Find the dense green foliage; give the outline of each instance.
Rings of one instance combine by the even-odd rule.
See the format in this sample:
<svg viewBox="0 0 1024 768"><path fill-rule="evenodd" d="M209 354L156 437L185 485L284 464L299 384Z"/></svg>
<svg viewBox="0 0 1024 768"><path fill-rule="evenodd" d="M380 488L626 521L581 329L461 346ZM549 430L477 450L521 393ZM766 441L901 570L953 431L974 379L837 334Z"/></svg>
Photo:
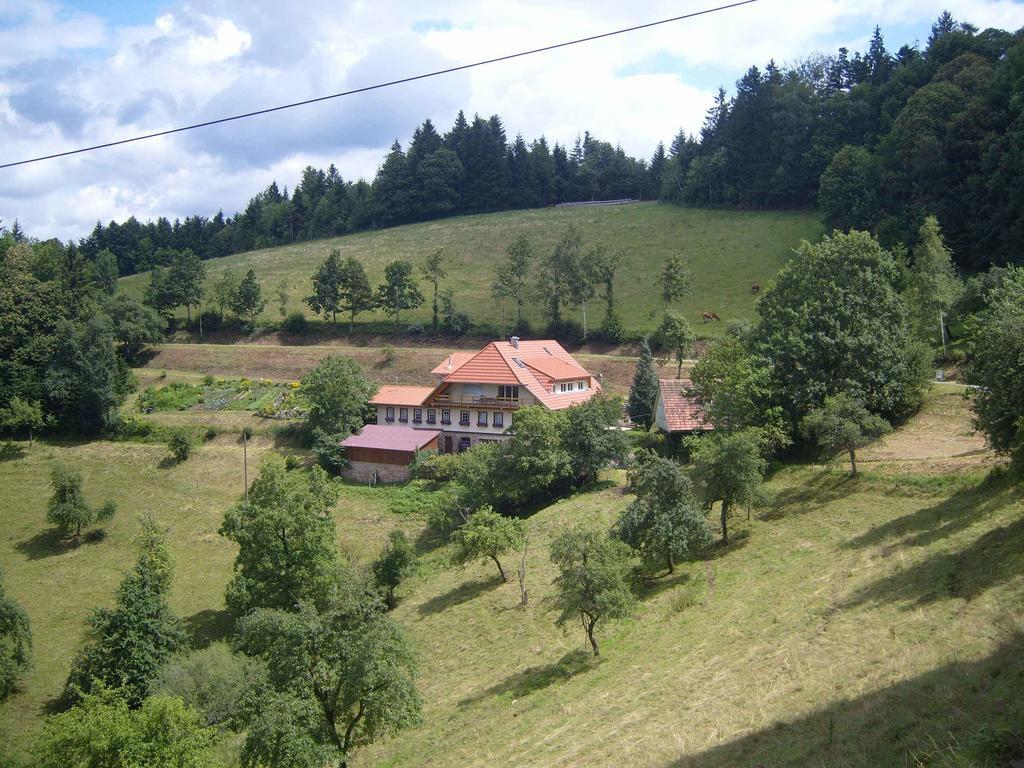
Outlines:
<svg viewBox="0 0 1024 768"><path fill-rule="evenodd" d="M22 676L28 668L31 661L32 641L32 634L28 617L25 611L14 599L8 596L0 573L0 703L18 688Z"/></svg>
<svg viewBox="0 0 1024 768"><path fill-rule="evenodd" d="M179 618L170 612L168 602L174 570L174 561L167 544L165 531L151 516L142 520L142 532L137 540L138 558L134 568L126 574L116 591L114 608L96 608L89 619L90 639L75 658L65 689L64 700L75 704L84 695L105 687L119 689L132 707L141 706L164 662L185 644L186 636Z"/></svg>
<svg viewBox="0 0 1024 768"><path fill-rule="evenodd" d="M451 536L449 558L450 562L457 566L463 566L473 561L490 559L497 566L499 574L503 582L508 582L508 576L499 558L522 547L525 537L525 526L522 520L502 516L487 505L472 513L464 525L457 529Z"/></svg>
<svg viewBox="0 0 1024 768"><path fill-rule="evenodd" d="M901 274L895 259L865 232L843 234L838 232L814 245L804 242L757 305L761 320L755 332L754 351L771 362L773 399L785 409L794 424L827 396L844 392L863 400L871 411L889 418L904 418L919 408L929 376L929 353L913 332L905 303L898 289Z"/></svg>
<svg viewBox="0 0 1024 768"><path fill-rule="evenodd" d="M330 356L322 359L320 363L302 379L302 390L310 404L307 426L314 448L322 463L333 468L342 466L345 460L339 443L348 436L359 431L369 418L367 403L379 388L367 378L358 364L351 359L339 356Z"/></svg>
<svg viewBox="0 0 1024 768"><path fill-rule="evenodd" d="M238 622L237 645L242 651L265 661L269 686L254 690L246 706L247 733L242 752L242 766L275 765L319 767L329 760L331 753L342 761L357 747L420 722L421 702L414 685L417 659L402 627L384 614L374 591L365 589L358 581L343 580L320 607L304 602L292 610L259 608Z"/></svg>
<svg viewBox="0 0 1024 768"><path fill-rule="evenodd" d="M673 572L676 561L691 551L697 551L710 542L710 534L704 513L696 499L690 479L676 462L665 458L651 457L630 470L629 481L636 498L620 515L612 530L612 535L636 550L647 565L655 567L665 566L669 573Z"/></svg>
<svg viewBox="0 0 1024 768"><path fill-rule="evenodd" d="M620 430L610 428L617 424L621 406L617 400L596 396L585 403L557 411L551 411L541 406L531 406L517 410L509 441L479 445L454 458L440 457L439 462L453 464L446 471L453 481L459 506L466 511L489 505L505 510L519 510L545 502L595 479L600 469L624 460L628 451L628 439Z"/></svg>
<svg viewBox="0 0 1024 768"><path fill-rule="evenodd" d="M34 750L35 765L41 768L215 768L220 765L211 748L217 739L216 729L203 725L201 714L174 697L156 696L148 698L134 709L120 691L102 687L95 693L87 695L70 711L56 715L48 720Z"/></svg>
<svg viewBox="0 0 1024 768"><path fill-rule="evenodd" d="M292 609L301 601L322 602L328 598L341 568L334 541L334 521L330 512L338 493L334 483L321 468L315 467L308 472L288 471L282 458L270 453L262 463L259 476L252 484L246 500L226 511L220 533L238 545L239 549L234 565L234 576L227 586L225 600L230 612L241 617L256 608Z"/></svg>
<svg viewBox="0 0 1024 768"><path fill-rule="evenodd" d="M53 467L51 475L51 485L53 492L48 503L46 521L55 526L60 535L67 536L73 533L76 539L80 537L83 528L108 520L116 513L116 505L109 501L95 509L86 502L82 488L83 480L81 473L69 469L60 463Z"/></svg>
<svg viewBox="0 0 1024 768"><path fill-rule="evenodd" d="M647 340L642 343L641 353L630 389L627 404L628 411L631 419L634 423L648 428L654 421L655 416L654 410L659 391L659 384L653 363L653 356Z"/></svg>
<svg viewBox="0 0 1024 768"><path fill-rule="evenodd" d="M973 341L973 356L968 367L968 380L977 387L971 391L976 427L984 433L988 441L998 452L1011 455L1019 462L1024 459L1024 339L1024 269L1015 268L1008 271L998 287L991 289L986 296L988 307L979 315Z"/></svg>
<svg viewBox="0 0 1024 768"><path fill-rule="evenodd" d="M6 408L0 409L0 426L8 432L9 438L21 430L26 430L28 435L30 447L33 439L33 432L43 428L45 421L41 404L37 401L28 401L16 395L11 399Z"/></svg>
<svg viewBox="0 0 1024 768"><path fill-rule="evenodd" d="M556 591L555 600L560 609L559 624L578 621L582 624L595 656L600 655L595 633L597 623L628 616L636 601L627 579L632 566L632 551L628 545L601 532L580 526L572 526L564 529L551 540L550 558L560 571L554 582Z"/></svg>
<svg viewBox="0 0 1024 768"><path fill-rule="evenodd" d="M728 531L727 522L731 509L738 504L749 504L759 498L767 465L762 455L766 440L762 431L752 426L738 431L720 432L716 431L689 439L693 464L693 478L704 503L710 508L713 503L721 501L721 526L723 543L728 543Z"/></svg>
<svg viewBox="0 0 1024 768"><path fill-rule="evenodd" d="M372 570L377 586L384 590L386 603L389 608L393 608L397 603L395 595L395 590L401 582L415 572L417 565L417 558L415 548L405 535L403 531L396 529L389 533L387 542L384 549L372 565Z"/></svg>
<svg viewBox="0 0 1024 768"><path fill-rule="evenodd" d="M852 476L857 476L856 450L892 430L890 424L880 417L869 412L863 402L845 394L840 394L824 398L823 405L811 411L801 422L801 432L824 452L846 451L849 455Z"/></svg>
<svg viewBox="0 0 1024 768"><path fill-rule="evenodd" d="M234 725L238 722L243 698L251 688L262 680L265 672L258 661L242 654L232 652L225 642L215 642L204 648L174 656L164 665L152 687L156 693L182 699L186 706L199 711L207 725Z"/></svg>

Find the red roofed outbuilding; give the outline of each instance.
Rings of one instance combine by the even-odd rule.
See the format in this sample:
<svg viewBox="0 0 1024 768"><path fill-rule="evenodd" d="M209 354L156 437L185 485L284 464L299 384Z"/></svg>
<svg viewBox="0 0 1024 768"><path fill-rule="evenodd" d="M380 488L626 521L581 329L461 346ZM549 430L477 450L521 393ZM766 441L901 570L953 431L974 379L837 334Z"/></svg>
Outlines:
<svg viewBox="0 0 1024 768"><path fill-rule="evenodd" d="M377 425L371 424L363 427L359 434L349 436L342 443L348 463L341 473L347 478L363 482L377 481L382 482L396 482L408 480L411 474L409 466L420 451L437 451L440 431L436 430L415 429L411 427Z"/></svg>
<svg viewBox="0 0 1024 768"><path fill-rule="evenodd" d="M659 393L655 403L655 426L668 433L689 433L706 431L714 429L713 425L708 421L701 401L692 391L692 381L685 379L660 379L659 384Z"/></svg>

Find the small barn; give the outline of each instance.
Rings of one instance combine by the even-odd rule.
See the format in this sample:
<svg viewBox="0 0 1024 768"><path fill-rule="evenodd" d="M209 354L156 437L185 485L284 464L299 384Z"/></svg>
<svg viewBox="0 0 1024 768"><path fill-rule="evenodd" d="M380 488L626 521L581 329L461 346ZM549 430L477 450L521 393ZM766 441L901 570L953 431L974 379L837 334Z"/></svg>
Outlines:
<svg viewBox="0 0 1024 768"><path fill-rule="evenodd" d="M410 427L369 424L365 426L359 434L349 436L342 443L348 463L341 474L348 479L363 482L400 482L410 479L410 465L418 453L426 451L436 451L440 431L416 429Z"/></svg>
<svg viewBox="0 0 1024 768"><path fill-rule="evenodd" d="M670 434L686 434L711 430L713 426L707 419L706 414L700 400L692 391L692 382L687 379L660 379L659 384L659 393L655 403L655 426Z"/></svg>

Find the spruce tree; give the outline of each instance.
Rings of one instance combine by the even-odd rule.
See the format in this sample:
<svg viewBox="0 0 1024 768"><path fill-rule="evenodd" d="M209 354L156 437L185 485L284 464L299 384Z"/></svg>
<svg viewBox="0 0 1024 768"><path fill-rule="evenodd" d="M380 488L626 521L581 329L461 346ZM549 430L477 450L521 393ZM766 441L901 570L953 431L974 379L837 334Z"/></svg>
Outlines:
<svg viewBox="0 0 1024 768"><path fill-rule="evenodd" d="M137 542L138 558L136 565L124 578L117 589L115 607L96 609L90 618L91 639L74 660L65 690L65 700L73 704L84 694L92 692L97 684L110 688L122 688L131 706L138 707L148 694L150 685L167 659L186 644L186 636L179 618L170 612L168 602L173 576L174 564L162 526L151 516L142 520L143 530Z"/></svg>
<svg viewBox="0 0 1024 768"><path fill-rule="evenodd" d="M655 402L659 391L659 385L658 378L653 365L653 358L649 344L644 340L641 353L629 394L627 408L633 422L648 428L653 422Z"/></svg>

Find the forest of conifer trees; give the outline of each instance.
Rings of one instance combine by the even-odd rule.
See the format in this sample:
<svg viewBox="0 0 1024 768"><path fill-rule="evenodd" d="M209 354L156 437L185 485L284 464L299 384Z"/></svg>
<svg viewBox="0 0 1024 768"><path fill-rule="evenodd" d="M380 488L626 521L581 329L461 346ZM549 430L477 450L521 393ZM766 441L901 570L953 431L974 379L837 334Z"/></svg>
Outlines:
<svg viewBox="0 0 1024 768"><path fill-rule="evenodd" d="M371 182L346 180L333 164L325 170L307 167L291 192L274 182L250 199L244 210L231 216L190 216L183 220L101 222L79 244L90 261L106 248L115 254L122 276L171 262L174 250L190 249L204 259L260 248L453 215L545 206L567 201L619 198L660 199L683 205L773 209L819 207L829 228L863 228L875 232L884 245L911 244L926 215L937 214L961 269L1024 261L1018 245L1024 232L1024 96L1024 31L979 30L944 13L936 22L924 47L905 45L891 53L877 27L867 53L812 55L790 66L752 66L737 83L733 97L721 88L698 136L680 132L667 148L659 143L649 160L630 157L622 149L585 132L572 146L508 136L500 116L467 118L461 110L450 130L442 135L429 119L418 126L405 149L396 139Z"/></svg>

